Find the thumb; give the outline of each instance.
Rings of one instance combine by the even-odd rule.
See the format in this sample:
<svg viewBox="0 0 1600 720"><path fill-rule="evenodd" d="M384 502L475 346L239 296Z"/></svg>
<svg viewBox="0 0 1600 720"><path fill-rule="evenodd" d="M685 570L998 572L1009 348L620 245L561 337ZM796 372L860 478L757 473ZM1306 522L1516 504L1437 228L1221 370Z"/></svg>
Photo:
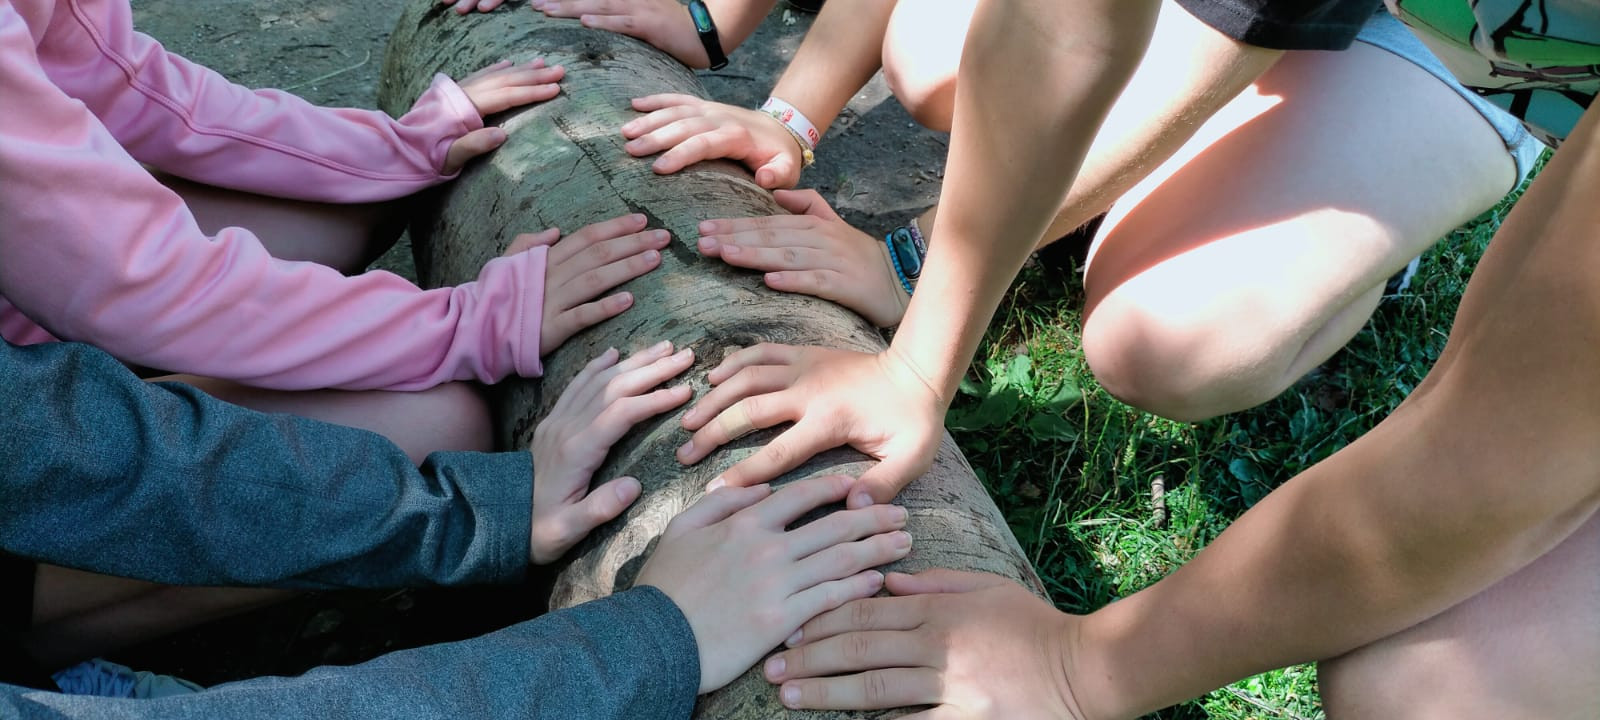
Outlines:
<svg viewBox="0 0 1600 720"><path fill-rule="evenodd" d="M535 247L554 245L561 237L560 230L556 228L550 228L536 233L524 233L516 236L503 255L508 256L519 254Z"/></svg>
<svg viewBox="0 0 1600 720"><path fill-rule="evenodd" d="M757 184L766 189L788 188L794 186L799 178L799 169L793 157L786 153L779 153L766 163L756 169L755 176Z"/></svg>
<svg viewBox="0 0 1600 720"><path fill-rule="evenodd" d="M642 489L638 480L631 477L620 477L591 490L589 494L573 506L575 524L584 530L578 537L585 535L596 527L617 517L640 496Z"/></svg>
<svg viewBox="0 0 1600 720"><path fill-rule="evenodd" d="M795 214L803 214L830 220L841 219L816 190L810 189L803 190L775 190L773 194L775 201L786 210Z"/></svg>
<svg viewBox="0 0 1600 720"><path fill-rule="evenodd" d="M460 171L467 161L484 154L498 147L506 141L507 135L503 129L491 126L472 131L455 140L448 149L443 171L444 175L452 175Z"/></svg>
<svg viewBox="0 0 1600 720"><path fill-rule="evenodd" d="M926 472L928 466L914 453L903 452L890 455L862 474L852 487L847 503L848 509L859 509L878 503L887 503L893 500L906 485Z"/></svg>
<svg viewBox="0 0 1600 720"><path fill-rule="evenodd" d="M959 571L948 569L932 569L917 574L893 573L886 574L885 585L893 595L972 592L1003 584L1011 581L1000 576L988 573Z"/></svg>
<svg viewBox="0 0 1600 720"><path fill-rule="evenodd" d="M508 258L518 253L524 253L542 245L554 245L562 236L562 229L558 227L549 227L538 232L524 232L512 241L504 254Z"/></svg>

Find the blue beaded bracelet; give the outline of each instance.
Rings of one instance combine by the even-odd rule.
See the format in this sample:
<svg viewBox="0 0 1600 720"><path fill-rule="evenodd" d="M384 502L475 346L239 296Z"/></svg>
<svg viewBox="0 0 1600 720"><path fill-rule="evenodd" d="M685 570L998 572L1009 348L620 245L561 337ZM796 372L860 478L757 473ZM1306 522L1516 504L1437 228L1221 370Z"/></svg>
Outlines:
<svg viewBox="0 0 1600 720"><path fill-rule="evenodd" d="M914 293L914 280L920 276L926 251L919 234L915 229L902 226L891 231L884 236L891 263L902 286L908 295Z"/></svg>

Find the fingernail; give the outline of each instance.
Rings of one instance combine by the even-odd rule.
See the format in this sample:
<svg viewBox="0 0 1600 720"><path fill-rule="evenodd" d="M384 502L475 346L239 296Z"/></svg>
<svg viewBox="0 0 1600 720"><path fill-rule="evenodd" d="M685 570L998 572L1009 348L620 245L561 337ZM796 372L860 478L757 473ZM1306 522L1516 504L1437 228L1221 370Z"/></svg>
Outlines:
<svg viewBox="0 0 1600 720"><path fill-rule="evenodd" d="M652 249L642 253L643 259L647 262L653 262L659 259L660 253L656 250Z"/></svg>
<svg viewBox="0 0 1600 720"><path fill-rule="evenodd" d="M867 507L873 504L873 500L868 492L863 491L855 493L851 496L849 504L852 508L860 508Z"/></svg>
<svg viewBox="0 0 1600 720"><path fill-rule="evenodd" d="M504 129L497 127L492 127L489 134L492 140L496 142L503 142L507 139L507 134Z"/></svg>
<svg viewBox="0 0 1600 720"><path fill-rule="evenodd" d="M630 482L626 481L619 483L615 486L615 492L618 499L625 504L629 503L637 494L639 486L637 480Z"/></svg>
<svg viewBox="0 0 1600 720"><path fill-rule="evenodd" d="M786 667L786 660L780 655L775 655L766 662L764 669L767 677L776 679L781 677Z"/></svg>
<svg viewBox="0 0 1600 720"><path fill-rule="evenodd" d="M716 232L717 224L713 221L703 221L699 224L698 228L701 233L707 234Z"/></svg>
<svg viewBox="0 0 1600 720"><path fill-rule="evenodd" d="M891 538L892 545L895 549L905 551L910 549L912 545L912 538L910 534L904 531L896 531Z"/></svg>
<svg viewBox="0 0 1600 720"><path fill-rule="evenodd" d="M670 239L670 234L667 230L659 229L652 233L651 239L657 242L666 241Z"/></svg>
<svg viewBox="0 0 1600 720"><path fill-rule="evenodd" d="M686 347L679 350L675 355L678 359L684 359L692 357L693 352L692 348ZM679 386L683 387L687 388L687 386Z"/></svg>
<svg viewBox="0 0 1600 720"><path fill-rule="evenodd" d="M662 352L670 348L672 344L670 340L663 340L650 348L649 352L656 353Z"/></svg>
<svg viewBox="0 0 1600 720"><path fill-rule="evenodd" d="M881 588L884 582L884 574L878 571L874 570L871 571L869 576L872 581L872 586L876 588Z"/></svg>
<svg viewBox="0 0 1600 720"><path fill-rule="evenodd" d="M707 484L706 488L706 492L711 492L723 487L726 485L726 481L723 476L719 475Z"/></svg>
<svg viewBox="0 0 1600 720"><path fill-rule="evenodd" d="M718 246L718 242L715 237L703 236L698 240L697 245L702 252L709 252L715 250Z"/></svg>
<svg viewBox="0 0 1600 720"><path fill-rule="evenodd" d="M803 629L798 629L785 640L785 645L789 647L797 646L801 641L803 637Z"/></svg>
<svg viewBox="0 0 1600 720"><path fill-rule="evenodd" d="M897 526L902 527L906 524L909 518L909 513L906 508L899 506L895 506L895 513Z"/></svg>
<svg viewBox="0 0 1600 720"><path fill-rule="evenodd" d="M781 699L784 705L791 709L797 709L800 701L800 691L798 687L792 686L784 686L780 693Z"/></svg>
<svg viewBox="0 0 1600 720"><path fill-rule="evenodd" d="M636 213L629 216L629 221L636 224L646 222L646 216L640 213Z"/></svg>

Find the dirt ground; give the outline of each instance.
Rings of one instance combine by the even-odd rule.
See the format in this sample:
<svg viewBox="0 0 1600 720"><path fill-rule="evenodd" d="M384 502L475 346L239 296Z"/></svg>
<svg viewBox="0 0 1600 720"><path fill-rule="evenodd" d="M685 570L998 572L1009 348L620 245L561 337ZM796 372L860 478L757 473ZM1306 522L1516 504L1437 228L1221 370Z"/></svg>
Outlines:
<svg viewBox="0 0 1600 720"><path fill-rule="evenodd" d="M525 587L414 591L315 593L276 607L215 623L120 654L115 657L136 667L175 673L205 684L264 674L295 674L316 665L355 663L390 650L479 634L538 612L544 604L541 578L534 578ZM242 85L288 89L318 104L375 108L375 91L387 36L403 2L426 0L375 0L327 3L283 0L132 0L136 27L161 41L171 50L210 67ZM818 189L848 221L870 233L883 233L934 202L942 174L947 136L920 129L892 97L880 76L858 95L830 131L801 185ZM721 72L700 74L714 99L746 106L759 105L799 44L812 18L780 4L755 36L732 56L732 63ZM412 264L403 244L378 263L383 267L407 274ZM498 12L531 12L523 2L510 2Z"/></svg>

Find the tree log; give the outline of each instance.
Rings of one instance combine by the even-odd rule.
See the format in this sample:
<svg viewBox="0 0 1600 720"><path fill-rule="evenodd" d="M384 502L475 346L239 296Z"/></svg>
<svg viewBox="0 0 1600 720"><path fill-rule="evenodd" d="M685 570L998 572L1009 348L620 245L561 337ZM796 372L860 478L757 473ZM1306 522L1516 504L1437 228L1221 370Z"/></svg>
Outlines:
<svg viewBox="0 0 1600 720"><path fill-rule="evenodd" d="M572 229L629 212L640 212L675 236L659 269L627 285L637 304L621 316L581 333L545 359L545 381L551 390L541 396L539 381L510 380L495 387L498 443L503 448L526 448L537 421L584 363L609 346L632 352L664 339L696 349L697 363L688 373L698 395L708 389L704 374L733 349L762 342L807 343L872 352L884 348L882 335L856 315L830 302L765 289L759 275L705 259L693 248L698 220L715 217L763 216L783 212L742 168L728 163L705 163L671 176L656 176L647 162L625 154L618 128L634 115L629 98L664 91L706 96L694 74L669 56L629 37L584 28L575 21L549 20L519 4L490 14L459 17L435 0L412 0L391 37L380 84L380 107L401 115L438 71L458 78L502 58L522 62L541 56L568 69L561 97L493 120L507 129L509 141L433 196L438 203L421 205L411 229L421 281L429 287L474 279L483 264L501 253L515 234L550 227ZM644 487L642 496L621 519L598 530L575 550L557 579L551 607L566 607L627 588L667 521L701 494L709 479L771 438L775 430L745 436L692 468L677 464L673 450L687 438L674 412L643 423L614 449L598 477L635 476ZM1022 582L1043 596L1043 588L1002 517L947 434L932 470L901 493L898 501L908 508L915 550L892 569L911 572L938 566L992 572ZM757 667L726 688L700 699L696 717L765 719L787 714ZM861 454L844 448L822 454L785 479L832 473L857 475L869 465ZM807 717L845 717L836 713L811 713Z"/></svg>

